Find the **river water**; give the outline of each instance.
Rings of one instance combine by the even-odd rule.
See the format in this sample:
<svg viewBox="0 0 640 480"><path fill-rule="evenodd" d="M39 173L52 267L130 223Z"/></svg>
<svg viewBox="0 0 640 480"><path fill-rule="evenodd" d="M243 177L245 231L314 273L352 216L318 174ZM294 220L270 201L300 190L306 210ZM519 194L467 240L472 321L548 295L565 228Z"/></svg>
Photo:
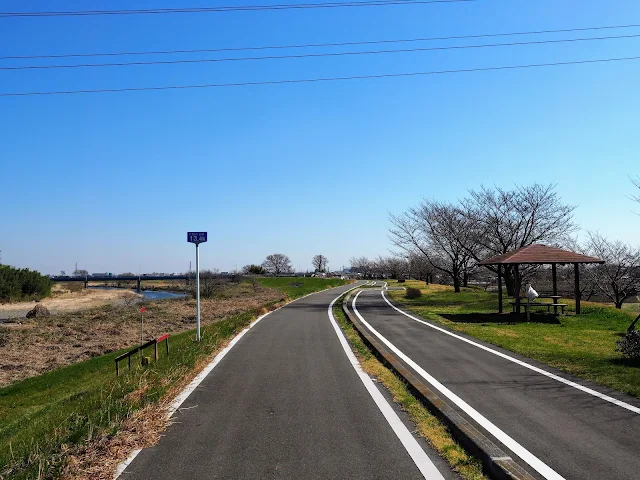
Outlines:
<svg viewBox="0 0 640 480"><path fill-rule="evenodd" d="M135 292L142 295L144 300L159 300L179 298L185 298L188 294L179 292L163 291L143 290L139 292ZM110 290L125 290L120 288L112 287L107 287L91 286L87 288L93 289Z"/></svg>

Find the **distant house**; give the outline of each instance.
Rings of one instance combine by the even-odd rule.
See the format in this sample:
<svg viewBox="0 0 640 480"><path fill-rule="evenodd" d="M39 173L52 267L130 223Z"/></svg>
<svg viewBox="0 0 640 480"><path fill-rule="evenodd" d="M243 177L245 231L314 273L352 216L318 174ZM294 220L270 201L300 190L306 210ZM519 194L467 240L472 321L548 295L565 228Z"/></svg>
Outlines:
<svg viewBox="0 0 640 480"><path fill-rule="evenodd" d="M109 277L113 275L110 273L104 272L106 273L92 273L91 276L94 277Z"/></svg>

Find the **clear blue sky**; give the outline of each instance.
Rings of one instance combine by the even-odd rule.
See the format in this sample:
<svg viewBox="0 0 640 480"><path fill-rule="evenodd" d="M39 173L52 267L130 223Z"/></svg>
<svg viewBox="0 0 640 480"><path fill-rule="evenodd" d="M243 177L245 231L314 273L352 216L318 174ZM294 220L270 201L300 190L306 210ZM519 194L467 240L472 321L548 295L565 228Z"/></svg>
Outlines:
<svg viewBox="0 0 640 480"><path fill-rule="evenodd" d="M185 271L195 252L186 242L186 230L207 230L211 241L202 247L202 266L227 270L264 259L271 252L289 254L296 269L309 269L312 255L323 252L335 268L347 263L350 256L388 253L388 212L400 212L427 197L453 201L483 183L508 187L516 183L555 182L565 202L579 205L575 218L582 227L637 244L640 221L628 196L633 190L627 176L640 174L639 93L640 61L408 78L155 92L40 97L0 98L0 246L4 263L55 273L78 266L93 271ZM211 48L460 35L640 23L640 3L635 0L480 0L470 3L269 12L58 18L0 18L0 56L82 52ZM640 38L580 43L350 57L204 64L40 71L0 71L0 92L134 87L271 80L424 71L634 56L640 55ZM52 2L4 0L2 11L213 6L215 2L111 1L76 0ZM547 35L546 39L640 33L639 29ZM500 43L501 39L433 42L429 45ZM220 0L223 5L282 3L275 0ZM212 58L217 54L193 54L179 58ZM3 66L35 63L31 61L1 61Z"/></svg>

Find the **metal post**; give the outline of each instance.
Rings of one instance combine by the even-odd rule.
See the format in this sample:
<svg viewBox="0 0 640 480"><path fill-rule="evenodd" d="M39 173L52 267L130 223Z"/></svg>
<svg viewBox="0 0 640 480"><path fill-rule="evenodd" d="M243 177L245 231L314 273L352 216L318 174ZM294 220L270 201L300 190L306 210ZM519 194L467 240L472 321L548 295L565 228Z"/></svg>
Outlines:
<svg viewBox="0 0 640 480"><path fill-rule="evenodd" d="M580 304L580 283L579 264L575 262L574 266L574 270L575 274L574 273L575 281L575 305L576 315L580 314L580 309L581 311Z"/></svg>
<svg viewBox="0 0 640 480"><path fill-rule="evenodd" d="M514 284L515 293L514 291L516 313L519 314L521 313L520 289L519 266L519 265L514 263L514 280L515 286Z"/></svg>
<svg viewBox="0 0 640 480"><path fill-rule="evenodd" d="M499 314L503 313L503 302L502 281L502 265L498 265L498 290L499 310Z"/></svg>
<svg viewBox="0 0 640 480"><path fill-rule="evenodd" d="M199 245L200 244L196 243L196 322L197 326L196 337L196 341L201 341L200 328L200 293L199 270Z"/></svg>
<svg viewBox="0 0 640 480"><path fill-rule="evenodd" d="M553 297L557 296L558 295L557 290L557 267L555 263L553 263L552 266L552 273L553 293ZM554 305L554 315L558 315L558 307ZM555 298L554 298L552 302L557 304L559 299Z"/></svg>

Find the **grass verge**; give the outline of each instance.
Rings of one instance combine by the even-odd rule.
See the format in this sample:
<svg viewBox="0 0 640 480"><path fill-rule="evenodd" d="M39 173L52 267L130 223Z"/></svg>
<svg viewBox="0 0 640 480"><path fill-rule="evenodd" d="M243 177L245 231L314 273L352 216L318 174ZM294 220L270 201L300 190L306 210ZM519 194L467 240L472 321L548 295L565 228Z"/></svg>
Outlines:
<svg viewBox="0 0 640 480"><path fill-rule="evenodd" d="M411 420L415 423L418 434L427 440L430 445L447 461L454 471L458 473L464 480L478 480L487 478L482 471L482 464L478 459L468 454L460 445L455 442L447 428L423 406L421 402L412 395L402 380L380 362L372 353L364 343L352 324L347 320L342 310L341 302L336 302L333 311L334 316L348 340L364 371L378 380L390 391L394 400L409 416Z"/></svg>
<svg viewBox="0 0 640 480"><path fill-rule="evenodd" d="M335 278L295 277L256 277L256 280L263 286L277 289L285 293L291 299L295 299L308 294L319 290L341 286L349 283L349 281Z"/></svg>
<svg viewBox="0 0 640 480"><path fill-rule="evenodd" d="M254 319L257 312L247 312L204 327L202 343L194 343L192 331L170 337L170 356L161 355L158 361L145 368L139 366L139 358L134 357L132 372L125 369L119 378L115 376L114 359L121 351L95 358L16 383L0 391L0 464L5 466L0 475L11 479L58 478L66 466L66 453L104 432L111 436L116 435L123 421L137 411L152 403L157 403L163 396L193 373L197 364L219 350L225 342Z"/></svg>
<svg viewBox="0 0 640 480"><path fill-rule="evenodd" d="M615 351L616 341L621 338L636 314L594 302L582 302L582 314L578 316L572 315L560 316L533 314L530 323L523 318L508 314L497 315L497 293L475 288L463 288L461 293L455 293L451 287L439 285L425 286L424 282L408 281L406 286L419 287L423 295L416 299L406 299L404 291L387 291L388 295L401 307L453 330L465 333L482 340L537 360L571 374L612 388L621 392L640 397L640 363L623 358L621 354ZM575 312L575 305L572 299L562 299L561 303L570 304L566 311ZM505 307L509 308L508 301L505 297Z"/></svg>

